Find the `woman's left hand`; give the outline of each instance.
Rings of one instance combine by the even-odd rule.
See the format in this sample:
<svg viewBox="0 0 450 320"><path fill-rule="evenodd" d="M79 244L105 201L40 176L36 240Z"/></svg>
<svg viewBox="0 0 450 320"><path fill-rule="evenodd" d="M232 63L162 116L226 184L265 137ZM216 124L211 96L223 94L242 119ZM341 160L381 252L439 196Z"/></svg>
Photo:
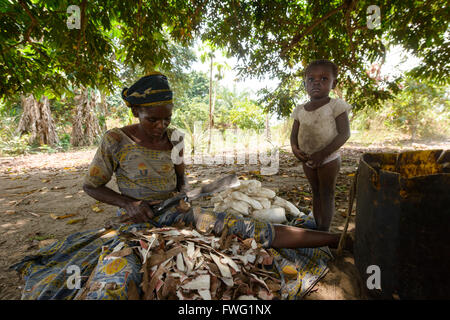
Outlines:
<svg viewBox="0 0 450 320"><path fill-rule="evenodd" d="M135 223L141 223L146 222L154 217L154 214L150 206L157 204L161 202L160 200L152 200L148 201L144 200L136 200L134 201L128 201L121 207L125 209L126 215L122 217L121 222L127 222L131 220Z"/></svg>

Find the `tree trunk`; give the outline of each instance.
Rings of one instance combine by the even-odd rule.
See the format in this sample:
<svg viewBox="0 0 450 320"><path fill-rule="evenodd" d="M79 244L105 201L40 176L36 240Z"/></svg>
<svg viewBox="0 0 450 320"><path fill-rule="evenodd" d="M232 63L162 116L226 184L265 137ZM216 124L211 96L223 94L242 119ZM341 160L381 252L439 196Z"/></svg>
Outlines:
<svg viewBox="0 0 450 320"><path fill-rule="evenodd" d="M211 135L213 126L213 86L212 78L213 68L213 56L211 53L210 58L210 76L209 95L209 129L208 148L208 152L210 152L211 139Z"/></svg>
<svg viewBox="0 0 450 320"><path fill-rule="evenodd" d="M108 115L108 105L106 101L106 97L104 93L102 92L100 92L100 96L101 100L100 104L104 120L103 124L101 128L101 129L104 133L107 129L106 119Z"/></svg>
<svg viewBox="0 0 450 320"><path fill-rule="evenodd" d="M408 118L411 118L409 120L410 124L409 124L411 132L411 140L412 142L416 140L416 135L418 127L419 115L418 108L418 104L415 93L414 95L413 93L412 102L412 103L410 107L412 110L412 115Z"/></svg>
<svg viewBox="0 0 450 320"><path fill-rule="evenodd" d="M21 96L21 103L23 108L23 112L17 130L20 134L27 133L31 134L29 142L32 143L37 143L42 146L43 144L52 146L59 142L54 123L51 114L49 99L45 96L41 97L41 101L37 101L31 93L28 97Z"/></svg>
<svg viewBox="0 0 450 320"><path fill-rule="evenodd" d="M215 123L214 122L215 104L216 100L217 88L218 82L216 82L216 84L213 83L213 95L212 99L211 114L211 120L210 118L211 124L211 128L214 128Z"/></svg>
<svg viewBox="0 0 450 320"><path fill-rule="evenodd" d="M73 146L88 146L94 144L95 138L101 135L101 131L99 125L98 120L95 114L95 95L93 100L92 98L93 92L90 92L89 88L83 88L82 86L80 94L75 97L76 105L75 116L73 120L72 138L71 142Z"/></svg>
<svg viewBox="0 0 450 320"><path fill-rule="evenodd" d="M266 135L266 140L270 142L271 142L271 135L269 123L269 112L267 112L266 115L265 131Z"/></svg>

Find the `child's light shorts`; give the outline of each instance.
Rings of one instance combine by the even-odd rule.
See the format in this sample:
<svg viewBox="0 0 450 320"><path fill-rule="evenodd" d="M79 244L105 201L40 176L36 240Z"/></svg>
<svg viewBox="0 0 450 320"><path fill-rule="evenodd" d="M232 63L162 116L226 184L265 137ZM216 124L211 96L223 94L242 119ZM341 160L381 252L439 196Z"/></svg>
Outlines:
<svg viewBox="0 0 450 320"><path fill-rule="evenodd" d="M337 159L341 156L339 151L336 151L330 155L324 159L324 160L320 166L320 167L332 161ZM305 163L308 167L313 168L317 168L313 166L311 161L308 161Z"/></svg>

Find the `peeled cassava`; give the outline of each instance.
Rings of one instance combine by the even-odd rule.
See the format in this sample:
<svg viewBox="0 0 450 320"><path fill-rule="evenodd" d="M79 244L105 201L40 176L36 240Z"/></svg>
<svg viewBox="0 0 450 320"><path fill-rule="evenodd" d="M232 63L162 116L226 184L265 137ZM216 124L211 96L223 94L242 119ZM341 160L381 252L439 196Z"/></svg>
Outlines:
<svg viewBox="0 0 450 320"><path fill-rule="evenodd" d="M247 203L254 209L258 210L263 209L262 205L256 200L251 198L245 194L241 192L237 191L235 191L231 193L231 195L234 199L246 202Z"/></svg>
<svg viewBox="0 0 450 320"><path fill-rule="evenodd" d="M265 188L260 188L260 189L253 193L248 192L250 193L248 194L252 196L253 197L259 197L272 199L273 198L276 196L276 193L272 190Z"/></svg>
<svg viewBox="0 0 450 320"><path fill-rule="evenodd" d="M279 206L284 208L291 214L296 217L298 217L300 214L300 210L296 207L290 202L284 199L277 196L273 199L272 205Z"/></svg>
<svg viewBox="0 0 450 320"><path fill-rule="evenodd" d="M231 189L226 189L228 190L225 190L219 193L219 197L220 196L224 199L230 195L232 191Z"/></svg>
<svg viewBox="0 0 450 320"><path fill-rule="evenodd" d="M242 216L252 216L259 219L274 223L283 223L287 222L286 214L295 217L300 216L300 210L292 203L280 197L276 196L276 192L267 188L262 188L259 180L240 180L240 185L226 190L211 198L211 202L214 206L214 212L226 212Z"/></svg>
<svg viewBox="0 0 450 320"><path fill-rule="evenodd" d="M273 207L275 208L256 210L254 210L252 214L254 218L255 218L268 221L274 223L282 223L287 222L285 213L285 209L280 207Z"/></svg>
<svg viewBox="0 0 450 320"><path fill-rule="evenodd" d="M244 215L248 215L249 213L249 207L250 205L246 202L238 200L231 200L230 202L230 206L228 207L232 208L240 213Z"/></svg>
<svg viewBox="0 0 450 320"><path fill-rule="evenodd" d="M231 207L232 203L232 198L229 196L228 196L220 202L215 202L214 205L214 212L222 212Z"/></svg>
<svg viewBox="0 0 450 320"><path fill-rule="evenodd" d="M240 185L237 189L245 191L243 192L253 193L257 192L261 187L261 182L257 180L240 180Z"/></svg>
<svg viewBox="0 0 450 320"><path fill-rule="evenodd" d="M271 203L269 199L267 198L254 197L252 198L256 200L262 205L262 209L267 209L271 207Z"/></svg>

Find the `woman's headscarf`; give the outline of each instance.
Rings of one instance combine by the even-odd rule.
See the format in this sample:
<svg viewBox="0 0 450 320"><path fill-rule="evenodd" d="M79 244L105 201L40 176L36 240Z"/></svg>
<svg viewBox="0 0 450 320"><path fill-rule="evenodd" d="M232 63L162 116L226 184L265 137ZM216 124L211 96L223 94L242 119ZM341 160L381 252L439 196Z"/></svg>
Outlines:
<svg viewBox="0 0 450 320"><path fill-rule="evenodd" d="M169 86L168 81L166 76L158 72L153 72L141 78L129 88L124 88L122 91L122 97L127 105L128 107L135 106L142 106L144 107L165 104L171 104L173 94Z"/></svg>

